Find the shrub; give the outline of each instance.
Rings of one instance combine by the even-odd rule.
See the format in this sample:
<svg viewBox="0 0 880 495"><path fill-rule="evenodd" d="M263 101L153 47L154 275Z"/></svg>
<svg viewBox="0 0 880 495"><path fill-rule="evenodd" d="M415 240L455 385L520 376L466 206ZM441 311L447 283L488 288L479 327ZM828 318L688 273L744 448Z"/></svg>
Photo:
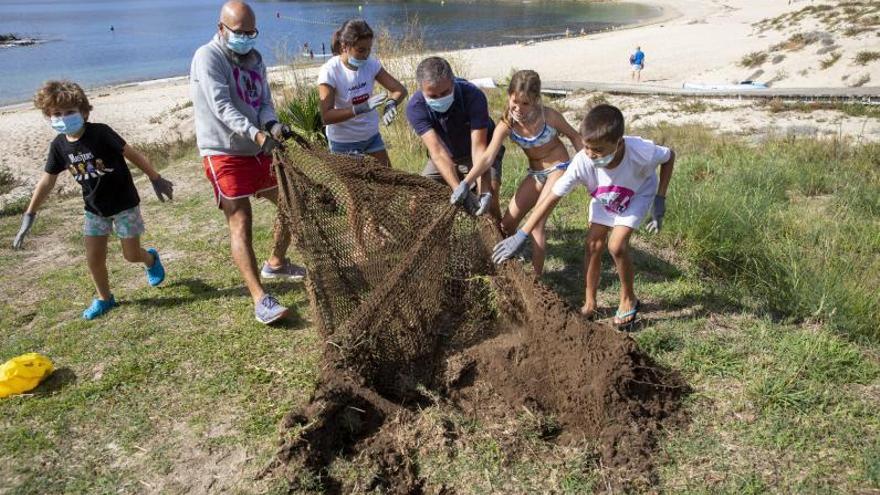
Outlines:
<svg viewBox="0 0 880 495"><path fill-rule="evenodd" d="M821 69L823 70L827 69L832 66L841 58L841 54L836 52L830 54L828 59L822 59L820 62Z"/></svg>
<svg viewBox="0 0 880 495"><path fill-rule="evenodd" d="M860 51L853 60L858 64L863 66L874 61L880 59L880 52L872 51Z"/></svg>
<svg viewBox="0 0 880 495"><path fill-rule="evenodd" d="M762 65L767 59L769 55L765 52L752 52L742 57L739 63L740 66L748 68L753 68Z"/></svg>
<svg viewBox="0 0 880 495"><path fill-rule="evenodd" d="M301 88L285 100L278 109L278 116L281 121L291 127L292 130L312 143L326 146L327 142L320 110L320 102L317 87L313 85L306 88Z"/></svg>

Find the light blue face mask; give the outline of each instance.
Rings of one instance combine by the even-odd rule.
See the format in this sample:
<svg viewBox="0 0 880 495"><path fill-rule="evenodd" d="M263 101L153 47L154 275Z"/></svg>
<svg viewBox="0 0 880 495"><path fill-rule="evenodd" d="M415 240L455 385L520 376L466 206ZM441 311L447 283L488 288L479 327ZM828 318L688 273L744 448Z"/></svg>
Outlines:
<svg viewBox="0 0 880 495"><path fill-rule="evenodd" d="M450 94L436 99L430 98L426 96L424 97L427 105L434 111L440 113L445 113L451 106L454 100L454 89Z"/></svg>
<svg viewBox="0 0 880 495"><path fill-rule="evenodd" d="M607 155L596 158L591 159L594 166L598 168L604 168L608 166L614 159L619 148L615 148L613 152Z"/></svg>
<svg viewBox="0 0 880 495"><path fill-rule="evenodd" d="M226 46L232 51L240 55L245 55L253 49L256 43L256 39L242 34L240 35L233 32L229 31L226 40Z"/></svg>
<svg viewBox="0 0 880 495"><path fill-rule="evenodd" d="M68 135L75 134L83 128L84 124L83 116L78 112L60 117L52 116L50 119L51 127L58 132Z"/></svg>
<svg viewBox="0 0 880 495"><path fill-rule="evenodd" d="M355 68L359 68L368 62L368 59L360 59L350 56L348 58L348 64Z"/></svg>

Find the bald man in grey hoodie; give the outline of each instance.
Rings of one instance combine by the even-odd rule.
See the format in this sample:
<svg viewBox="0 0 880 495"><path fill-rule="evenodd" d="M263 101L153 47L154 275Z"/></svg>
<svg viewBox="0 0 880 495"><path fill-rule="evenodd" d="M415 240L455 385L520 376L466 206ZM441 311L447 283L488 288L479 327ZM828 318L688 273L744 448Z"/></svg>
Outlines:
<svg viewBox="0 0 880 495"><path fill-rule="evenodd" d="M271 152L290 131L279 123L273 106L266 68L260 54L254 47L258 34L254 12L245 2L230 1L222 6L217 32L211 41L198 49L193 57L190 76L190 90L194 108L197 144L202 157L206 175L212 185L218 206L225 214L230 231L232 256L254 301L256 320L268 324L285 317L289 310L263 289L260 278L284 278L300 280L305 276L305 269L292 264L285 256L290 243L290 233L283 227L275 231L275 244L272 254L259 271L252 244L252 224L251 195L277 202L277 183L271 171Z"/></svg>

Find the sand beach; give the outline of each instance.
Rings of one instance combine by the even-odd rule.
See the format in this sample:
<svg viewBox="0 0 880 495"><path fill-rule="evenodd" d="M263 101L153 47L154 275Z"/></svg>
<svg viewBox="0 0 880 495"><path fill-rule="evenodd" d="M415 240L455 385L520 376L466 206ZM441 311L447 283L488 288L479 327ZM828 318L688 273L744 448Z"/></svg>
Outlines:
<svg viewBox="0 0 880 495"><path fill-rule="evenodd" d="M530 68L539 72L545 81L557 81L631 84L628 56L639 45L647 55L641 84L676 89L686 82L727 84L749 79L764 82L775 88L812 88L867 87L880 85L880 61L858 62L858 53L880 51L880 38L874 28L861 32L827 11L845 13L836 7L805 13L801 10L824 5L833 6L838 2L739 0L644 0L663 8L664 15L644 24L615 30L525 45L508 45L450 52L467 66L467 77L503 79L514 69ZM186 76L174 78L90 89L89 94L95 109L89 119L109 124L132 144L153 143L192 136L193 128ZM848 135L867 140L880 139L880 125L875 118L853 117L831 111L817 119L808 114L768 113L752 104L721 102L706 120L693 112L686 118L706 122L726 132L795 128L819 135ZM53 132L39 112L26 102L0 108L0 145L7 156L4 165L22 183L0 200L0 206L28 194L40 173ZM645 123L679 118L674 105L664 105L665 98L650 97L650 112L646 112L645 98L633 99L632 111L651 114ZM584 99L582 94L563 103L575 119L576 108ZM273 77L282 80L286 68L274 68ZM61 180L59 188L73 188L72 181ZM309 69L305 76L313 76L317 69Z"/></svg>

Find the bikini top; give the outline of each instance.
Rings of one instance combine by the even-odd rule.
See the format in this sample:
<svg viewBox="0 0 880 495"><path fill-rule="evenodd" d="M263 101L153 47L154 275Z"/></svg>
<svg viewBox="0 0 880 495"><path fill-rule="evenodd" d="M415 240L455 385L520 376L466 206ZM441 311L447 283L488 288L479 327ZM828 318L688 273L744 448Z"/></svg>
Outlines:
<svg viewBox="0 0 880 495"><path fill-rule="evenodd" d="M544 125L541 132L536 136L530 138L518 134L511 125L511 132L510 139L524 149L535 148L546 144L557 136L557 130L553 127L547 124L546 118L544 118L542 107L542 117L544 120Z"/></svg>

